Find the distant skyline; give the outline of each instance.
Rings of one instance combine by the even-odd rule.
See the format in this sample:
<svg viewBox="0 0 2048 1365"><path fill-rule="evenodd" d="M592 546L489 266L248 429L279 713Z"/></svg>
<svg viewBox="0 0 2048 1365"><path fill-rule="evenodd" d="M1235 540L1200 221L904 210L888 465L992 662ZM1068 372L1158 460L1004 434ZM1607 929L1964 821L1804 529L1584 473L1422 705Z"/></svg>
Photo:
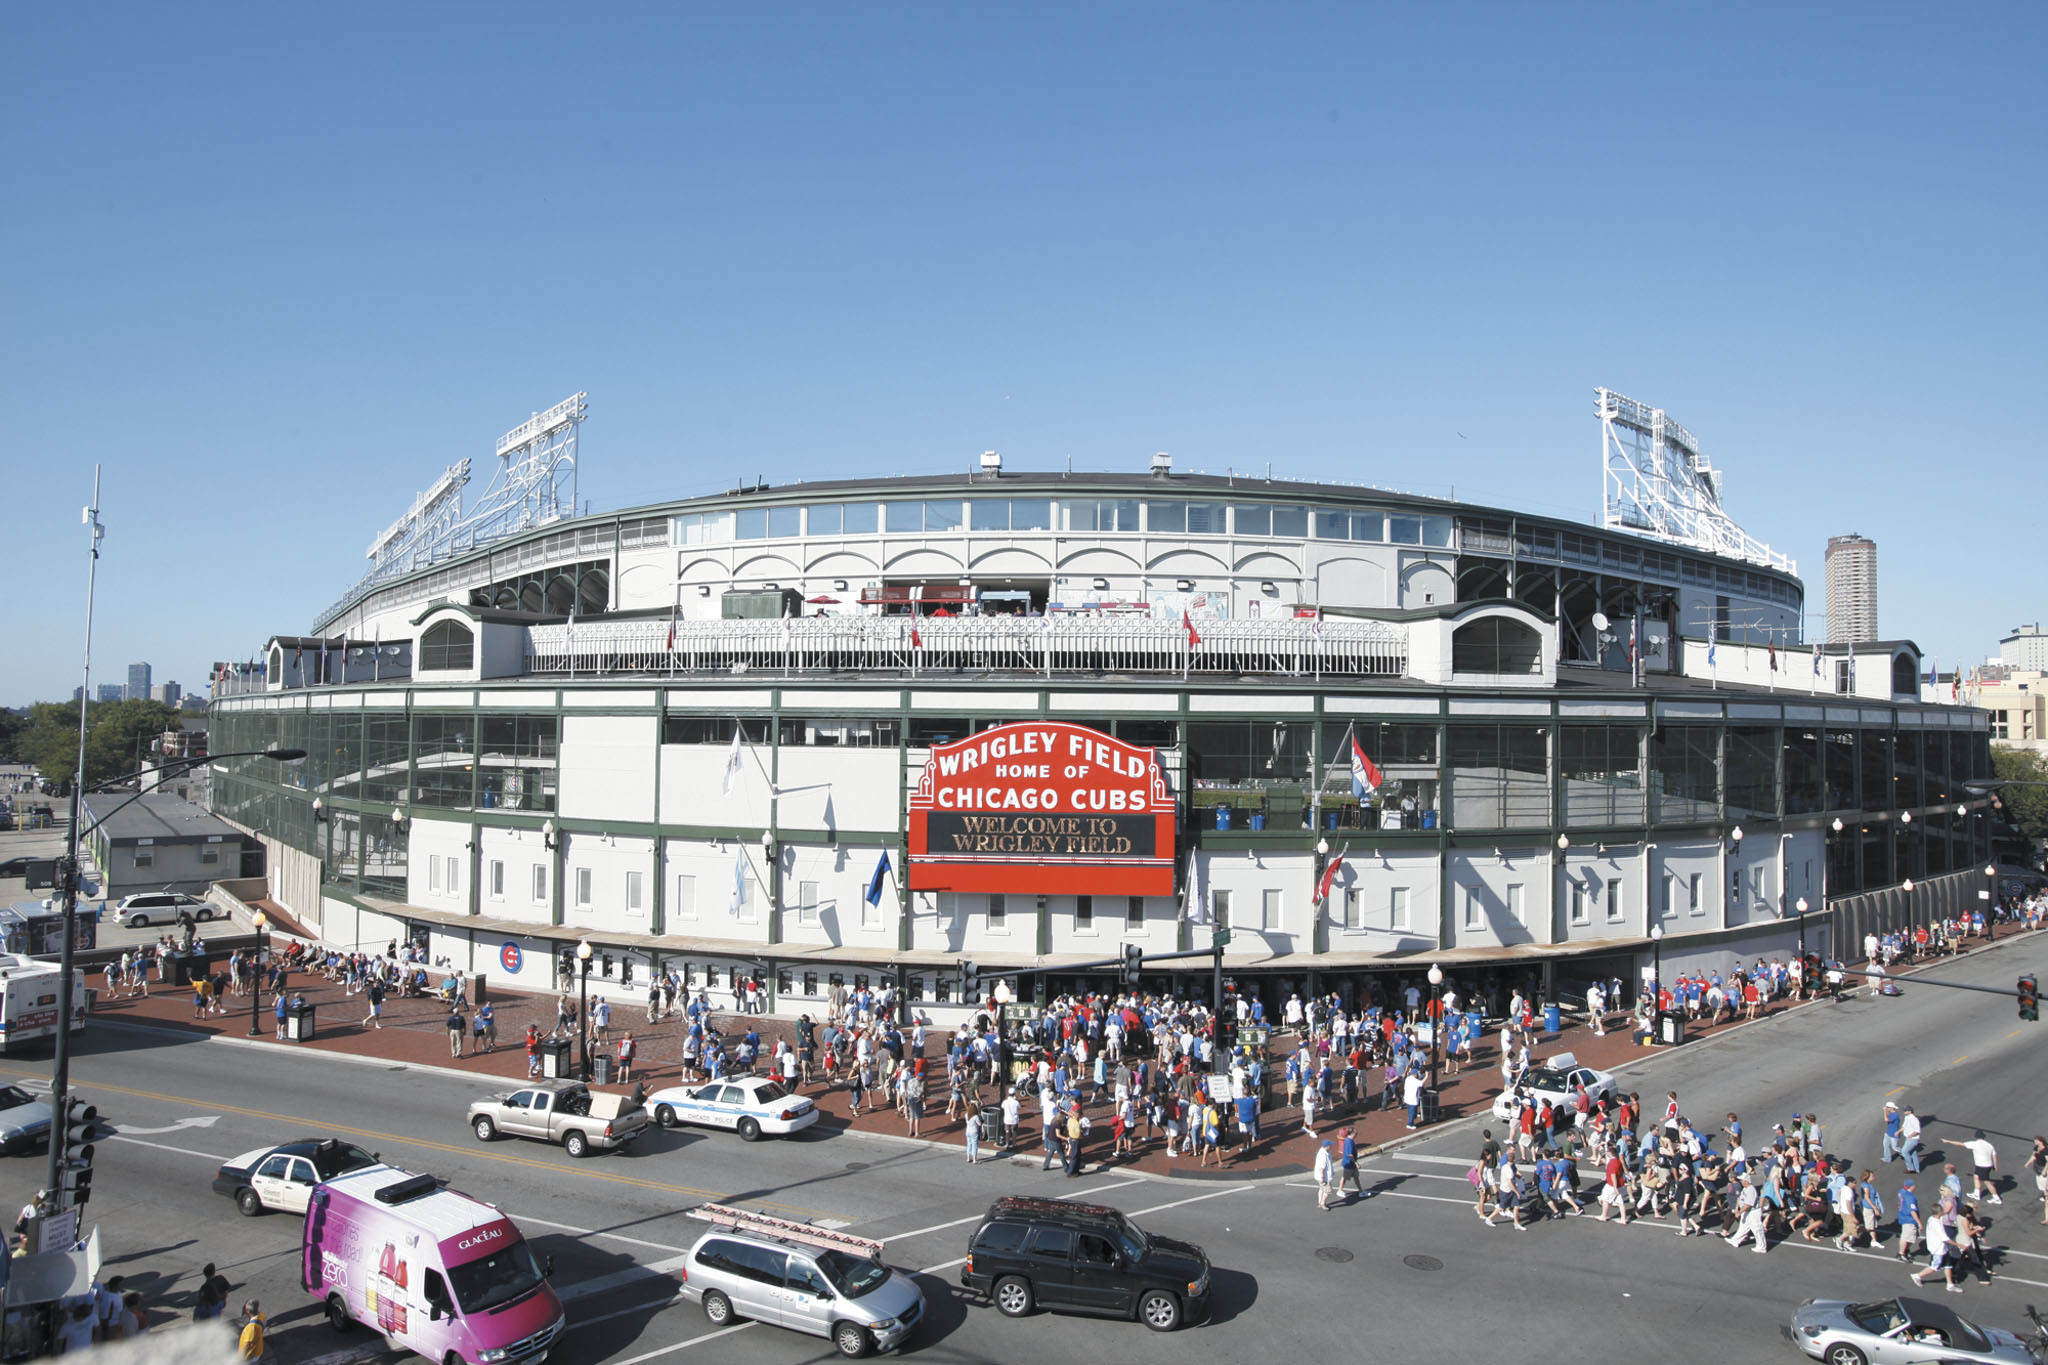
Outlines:
<svg viewBox="0 0 2048 1365"><path fill-rule="evenodd" d="M448 464L469 455L484 483L495 438L533 411L588 389L580 492L601 510L767 481L966 470L988 448L1013 467L1140 471L1156 449L1184 468L1360 482L1598 523L1597 385L1669 410L1726 476L1726 506L1747 531L1800 562L1810 639L1825 639L1824 544L1853 530L1882 546L1882 635L1914 639L1942 670L1996 656L2001 637L2043 613L2020 507L2048 452L2038 419L2048 118L2036 90L2048 8L1994 3L1955 14L1907 5L1549 6L689 7L104 5L10 7L0 27L22 62L0 97L0 140L22 197L0 225L0 354L16 401L1 438L18 580L0 702L68 699L79 683L91 466L105 466L94 687L141 659L200 691L214 659L248 659L270 634L302 631L364 571L364 549Z"/></svg>

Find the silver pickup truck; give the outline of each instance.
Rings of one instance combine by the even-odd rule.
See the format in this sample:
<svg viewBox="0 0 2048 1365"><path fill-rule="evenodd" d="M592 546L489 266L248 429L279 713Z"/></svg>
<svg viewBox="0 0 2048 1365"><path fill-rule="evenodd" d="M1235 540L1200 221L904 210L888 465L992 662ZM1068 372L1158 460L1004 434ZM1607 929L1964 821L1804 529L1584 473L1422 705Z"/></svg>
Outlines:
<svg viewBox="0 0 2048 1365"><path fill-rule="evenodd" d="M594 1091L579 1083L550 1087L531 1087L474 1102L468 1109L468 1122L478 1141L491 1141L502 1134L560 1144L570 1156L581 1158L593 1150L623 1149L651 1126L646 1110L630 1096Z"/></svg>

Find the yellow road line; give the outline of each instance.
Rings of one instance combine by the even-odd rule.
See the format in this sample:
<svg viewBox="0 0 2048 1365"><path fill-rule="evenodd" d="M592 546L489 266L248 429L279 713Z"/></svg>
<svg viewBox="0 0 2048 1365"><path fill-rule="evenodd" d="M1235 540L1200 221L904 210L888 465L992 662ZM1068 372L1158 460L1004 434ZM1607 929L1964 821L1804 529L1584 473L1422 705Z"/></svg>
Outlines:
<svg viewBox="0 0 2048 1365"><path fill-rule="evenodd" d="M1908 1087L1902 1086L1894 1088L1886 1093L1886 1098L1903 1092Z"/></svg>
<svg viewBox="0 0 2048 1365"><path fill-rule="evenodd" d="M1966 1061L1967 1055L1953 1059L1951 1065L1958 1065Z"/></svg>
<svg viewBox="0 0 2048 1365"><path fill-rule="evenodd" d="M97 1090L131 1097L216 1110L268 1121L290 1120L373 1141L384 1141L561 1175L566 1169L559 1163L485 1149L476 1144L458 1145L313 1119L279 1111L250 1108L193 1097L130 1088L73 1077L71 1087ZM615 1173L578 1164L572 1173L610 1183L672 1194L694 1200L723 1201L733 1198L732 1194ZM751 1204L804 1219L837 1215L813 1208L749 1199ZM35 1076L41 1073L10 1067L0 1067L0 1071L21 1076Z"/></svg>

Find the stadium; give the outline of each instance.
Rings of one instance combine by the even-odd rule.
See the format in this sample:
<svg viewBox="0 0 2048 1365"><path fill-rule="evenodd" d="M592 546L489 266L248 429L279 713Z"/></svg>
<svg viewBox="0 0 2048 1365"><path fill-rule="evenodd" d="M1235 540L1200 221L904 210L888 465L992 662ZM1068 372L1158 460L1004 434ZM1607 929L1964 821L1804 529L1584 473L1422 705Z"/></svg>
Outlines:
<svg viewBox="0 0 2048 1365"><path fill-rule="evenodd" d="M1698 967L1859 940L1867 929L1977 909L1991 833L1987 717L1919 700L1919 651L1908 641L1821 647L1803 637L1804 590L1793 565L1743 535L1719 509L1720 477L1665 414L1599 390L1607 500L1600 525L1358 486L1182 472L1164 454L1129 472L1012 471L992 452L959 474L743 487L620 512L577 515L575 444L582 394L507 433L491 488L465 509L467 462L452 468L370 547L371 571L302 633L273 636L250 663L219 668L209 722L214 752L305 748L301 764L224 760L211 784L214 809L265 843L272 897L328 943L376 950L399 938L510 987L549 989L559 956L587 940L599 974L627 988L658 965L719 991L758 976L779 1013L811 1008L833 986L891 982L938 1018L959 1007L966 964L1029 997L1111 982L1127 944L1149 956L1214 947L1237 989L1278 1001L1445 970L1561 991L1587 979ZM1146 988L1207 991L1210 957L1146 965Z"/></svg>

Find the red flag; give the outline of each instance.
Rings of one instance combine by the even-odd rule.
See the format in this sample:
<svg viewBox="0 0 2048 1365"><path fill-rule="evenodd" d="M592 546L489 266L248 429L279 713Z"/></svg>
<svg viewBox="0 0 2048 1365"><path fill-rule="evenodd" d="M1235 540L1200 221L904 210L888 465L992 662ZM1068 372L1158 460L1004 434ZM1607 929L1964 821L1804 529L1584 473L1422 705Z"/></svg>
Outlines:
<svg viewBox="0 0 2048 1365"><path fill-rule="evenodd" d="M1320 905L1328 901L1333 882L1344 860L1341 853L1330 859L1319 882L1314 903Z"/></svg>
<svg viewBox="0 0 2048 1365"><path fill-rule="evenodd" d="M676 617L672 614L671 622L667 634L666 651L672 653L675 648L677 625Z"/></svg>
<svg viewBox="0 0 2048 1365"><path fill-rule="evenodd" d="M913 648L921 648L921 637L917 626L913 624L911 631L911 643Z"/></svg>
<svg viewBox="0 0 2048 1365"><path fill-rule="evenodd" d="M1184 608L1183 617L1183 623L1187 636L1189 648L1201 644L1201 638L1192 623L1191 617L1188 611Z"/></svg>

